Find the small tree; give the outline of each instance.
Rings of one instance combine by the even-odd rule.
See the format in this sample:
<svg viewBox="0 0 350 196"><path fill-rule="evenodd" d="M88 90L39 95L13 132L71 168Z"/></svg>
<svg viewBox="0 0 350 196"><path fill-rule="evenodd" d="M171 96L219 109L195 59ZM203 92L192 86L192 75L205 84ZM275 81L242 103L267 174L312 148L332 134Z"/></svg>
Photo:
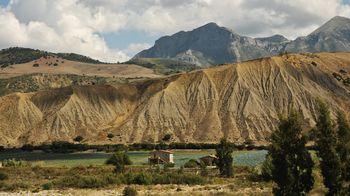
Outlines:
<svg viewBox="0 0 350 196"><path fill-rule="evenodd" d="M107 137L109 138L107 139L112 139L114 136L114 134L110 133L108 133Z"/></svg>
<svg viewBox="0 0 350 196"><path fill-rule="evenodd" d="M137 196L138 195L137 190L131 187L128 186L124 188L123 192L123 196Z"/></svg>
<svg viewBox="0 0 350 196"><path fill-rule="evenodd" d="M78 136L74 138L75 143L76 142L79 142L80 144L81 140L82 142L84 138L82 136Z"/></svg>
<svg viewBox="0 0 350 196"><path fill-rule="evenodd" d="M264 161L261 166L261 176L264 181L268 181L272 180L272 173L273 169L272 158L270 154L267 154Z"/></svg>
<svg viewBox="0 0 350 196"><path fill-rule="evenodd" d="M191 159L187 161L183 166L185 168L195 168L199 166L199 165L195 159Z"/></svg>
<svg viewBox="0 0 350 196"><path fill-rule="evenodd" d="M217 157L216 164L220 172L220 175L226 177L232 177L233 175L233 159L232 155L233 151L233 146L224 138L222 138L216 149L216 155Z"/></svg>
<svg viewBox="0 0 350 196"><path fill-rule="evenodd" d="M324 185L328 188L328 195L337 195L340 193L342 185L341 180L341 166L339 157L336 151L337 142L334 131L333 123L332 123L328 106L324 102L319 101L318 106L318 117L316 123L316 140L315 142L317 150L317 153L320 159L320 166L323 177L323 181Z"/></svg>
<svg viewBox="0 0 350 196"><path fill-rule="evenodd" d="M208 172L206 164L202 161L201 160L199 164L200 168L200 172L201 176L206 177L204 176L208 176Z"/></svg>
<svg viewBox="0 0 350 196"><path fill-rule="evenodd" d="M161 140L166 142L170 140L171 138L171 134L167 134L163 136L165 137L161 138L163 139Z"/></svg>
<svg viewBox="0 0 350 196"><path fill-rule="evenodd" d="M342 174L343 180L348 181L350 180L350 131L350 127L344 113L338 110L337 115L337 145L336 149L339 155L340 160L341 164Z"/></svg>
<svg viewBox="0 0 350 196"><path fill-rule="evenodd" d="M116 151L106 162L106 164L110 164L115 166L115 171L116 173L120 173L124 172L125 166L126 165L131 165L132 163L129 157L125 151Z"/></svg>
<svg viewBox="0 0 350 196"><path fill-rule="evenodd" d="M275 195L304 195L312 189L314 183L314 179L312 176L312 169L314 164L310 154L306 148L305 145L307 141L305 136L302 136L301 131L302 133L301 119L296 111L291 111L287 118L280 118L280 121L277 130L272 133L271 138L271 143L268 156L270 156L272 165L271 169L272 171L272 180L276 183L277 187L274 188Z"/></svg>

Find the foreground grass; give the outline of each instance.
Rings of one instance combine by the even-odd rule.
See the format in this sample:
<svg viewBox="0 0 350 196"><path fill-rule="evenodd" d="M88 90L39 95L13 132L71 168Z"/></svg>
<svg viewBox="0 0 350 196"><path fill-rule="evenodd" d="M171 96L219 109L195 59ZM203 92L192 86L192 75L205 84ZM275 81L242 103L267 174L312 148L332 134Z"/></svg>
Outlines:
<svg viewBox="0 0 350 196"><path fill-rule="evenodd" d="M125 186L133 186L142 195L162 195L166 194L175 195L187 195L190 191L192 195L272 195L273 183L264 181L256 175L253 167L234 166L234 172L235 174L233 178L220 178L216 169L208 169L208 176L201 176L199 169L181 169L173 168L167 169L151 168L147 166L128 167L124 174L115 174L113 166L105 166L88 166L66 167L39 167L41 166L9 167L1 168L0 172L6 174L8 178L0 182L0 190L7 194L12 193L16 195L27 195L27 191L34 192L39 192L44 195L70 194L71 195L83 195L84 190L90 193L96 193L95 195L113 194L116 195L121 194ZM324 195L325 189L322 184L322 180L319 169L315 169L314 174L316 182L314 188L311 192L311 195Z"/></svg>
<svg viewBox="0 0 350 196"><path fill-rule="evenodd" d="M9 177L0 183L0 191L14 191L27 190L35 192L42 190L51 190L49 189L63 190L71 188L78 189L112 189L119 186L132 185L152 186L159 185L170 185L199 186L204 188L209 185L223 185L228 186L227 189L234 190L244 188L250 188L255 187L258 189L271 186L270 183L265 184L265 182L258 183L249 179L249 167L236 167L236 177L227 179L217 177L217 169L209 169L208 176L202 176L198 174L198 170L192 169L177 169L173 168L165 170L157 168L151 168L147 166L141 167L129 167L124 174L115 174L112 166L81 166L69 168L67 167L41 167L37 166L31 167L27 166L25 167L9 167L1 168L0 172L4 173Z"/></svg>

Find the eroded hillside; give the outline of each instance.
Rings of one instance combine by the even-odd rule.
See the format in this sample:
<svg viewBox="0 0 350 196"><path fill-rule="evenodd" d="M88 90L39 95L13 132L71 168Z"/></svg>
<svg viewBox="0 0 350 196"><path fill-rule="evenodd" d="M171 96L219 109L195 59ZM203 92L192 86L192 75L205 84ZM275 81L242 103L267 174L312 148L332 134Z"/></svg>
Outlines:
<svg viewBox="0 0 350 196"><path fill-rule="evenodd" d="M191 142L215 142L224 136L235 142L241 142L251 140L257 143L266 143L270 133L274 130L279 114L283 114L292 106L298 109L304 117L306 129L314 124L315 108L315 99L320 98L331 104L333 109L349 110L349 97L348 80L350 68L350 53L320 53L322 54L287 55L268 58L196 71L184 74L173 75L165 78L150 79L145 82L137 82L128 84L79 86L69 87L32 93L16 93L0 97L0 144L7 146L19 146L29 142L35 144L57 140L65 140L70 141L78 135L84 136L87 143L112 143L158 141L166 134L172 134L172 141ZM107 137L107 133L112 133L116 136L110 141Z"/></svg>

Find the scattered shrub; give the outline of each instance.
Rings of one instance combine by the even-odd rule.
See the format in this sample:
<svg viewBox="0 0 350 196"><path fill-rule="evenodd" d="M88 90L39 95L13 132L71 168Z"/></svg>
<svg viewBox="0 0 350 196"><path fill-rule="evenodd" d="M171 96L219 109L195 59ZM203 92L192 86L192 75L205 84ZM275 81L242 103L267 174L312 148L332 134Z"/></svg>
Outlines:
<svg viewBox="0 0 350 196"><path fill-rule="evenodd" d="M10 159L5 159L7 160L3 160L2 163L3 167L23 167L30 166L30 163L26 161L22 160Z"/></svg>
<svg viewBox="0 0 350 196"><path fill-rule="evenodd" d="M0 181L2 181L8 179L8 175L6 173L2 172L0 172Z"/></svg>
<svg viewBox="0 0 350 196"><path fill-rule="evenodd" d="M343 80L342 76L340 74L336 73L332 73L333 77L339 81Z"/></svg>
<svg viewBox="0 0 350 196"><path fill-rule="evenodd" d="M115 176L111 175L102 176L86 176L74 175L72 176L67 176L53 182L55 183L52 183L56 186L63 188L67 187L72 188L100 188L105 187L109 185L115 184L119 184L120 180Z"/></svg>
<svg viewBox="0 0 350 196"><path fill-rule="evenodd" d="M164 141L169 141L171 138L171 134L168 134L164 135L165 136L161 139Z"/></svg>
<svg viewBox="0 0 350 196"><path fill-rule="evenodd" d="M175 167L175 163L168 163L164 164L164 167L171 168Z"/></svg>
<svg viewBox="0 0 350 196"><path fill-rule="evenodd" d="M75 143L76 142L80 142L83 141L84 138L82 136L78 136L74 138Z"/></svg>
<svg viewBox="0 0 350 196"><path fill-rule="evenodd" d="M179 173L177 174L183 174L184 172L184 166L180 166L180 167L177 172Z"/></svg>
<svg viewBox="0 0 350 196"><path fill-rule="evenodd" d="M112 139L114 136L114 134L110 133L106 136L110 139Z"/></svg>
<svg viewBox="0 0 350 196"><path fill-rule="evenodd" d="M123 192L123 196L137 196L138 195L137 190L131 187L128 186L124 188Z"/></svg>
<svg viewBox="0 0 350 196"><path fill-rule="evenodd" d="M198 164L196 160L195 159L191 159L185 163L184 166L186 168L194 168L198 167Z"/></svg>
<svg viewBox="0 0 350 196"><path fill-rule="evenodd" d="M140 172L142 173L138 173L133 179L133 184L145 185L149 185L152 184L152 178L149 173L148 173Z"/></svg>
<svg viewBox="0 0 350 196"><path fill-rule="evenodd" d="M163 173L165 174L155 175L153 177L153 184L186 184L190 185L201 184L205 183L206 179L201 176L196 175L192 174L187 174L169 173Z"/></svg>
<svg viewBox="0 0 350 196"><path fill-rule="evenodd" d="M53 187L53 183L51 182L50 182L43 184L42 187L43 190L51 190Z"/></svg>
<svg viewBox="0 0 350 196"><path fill-rule="evenodd" d="M21 182L14 182L16 183L9 184L5 183L1 184L1 187L0 188L5 191L23 190L25 190L29 188L29 185L27 183Z"/></svg>
<svg viewBox="0 0 350 196"><path fill-rule="evenodd" d="M272 160L271 156L267 155L265 160L261 166L261 176L263 180L268 181L272 180L272 175L273 167Z"/></svg>
<svg viewBox="0 0 350 196"><path fill-rule="evenodd" d="M342 74L347 74L347 71L343 70L345 69L341 69L338 71Z"/></svg>
<svg viewBox="0 0 350 196"><path fill-rule="evenodd" d="M201 170L200 171L201 176L208 176L209 173L208 172L206 164L202 161L200 161L199 165Z"/></svg>

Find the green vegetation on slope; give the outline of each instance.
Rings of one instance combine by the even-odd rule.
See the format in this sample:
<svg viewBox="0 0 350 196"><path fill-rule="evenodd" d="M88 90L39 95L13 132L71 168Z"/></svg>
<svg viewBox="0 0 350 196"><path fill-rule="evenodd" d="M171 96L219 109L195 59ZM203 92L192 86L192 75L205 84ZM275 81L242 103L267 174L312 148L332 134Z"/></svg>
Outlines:
<svg viewBox="0 0 350 196"><path fill-rule="evenodd" d="M110 78L94 76L82 76L70 74L60 74L56 75L50 74L32 74L28 75L24 75L10 78L0 79L0 96L1 96L16 92L35 92L41 90L47 90L47 89L63 87L74 85L80 85L78 86L87 85L100 85L107 84L126 83L128 79L118 78Z"/></svg>
<svg viewBox="0 0 350 196"><path fill-rule="evenodd" d="M74 61L87 63L98 64L103 63L103 62L93 59L89 57L73 53L59 53L55 54L55 55L64 59Z"/></svg>
<svg viewBox="0 0 350 196"><path fill-rule="evenodd" d="M43 51L31 49L29 48L22 48L14 47L12 48L4 49L0 51L0 67L6 67L13 64L19 64L29 62L40 58L48 55L48 53Z"/></svg>
<svg viewBox="0 0 350 196"><path fill-rule="evenodd" d="M156 73L164 74L167 75L176 73L192 71L193 70L201 68L191 63L189 63L170 59L158 58L134 58L124 63L129 64L134 64L155 70Z"/></svg>
<svg viewBox="0 0 350 196"><path fill-rule="evenodd" d="M53 56L57 56L67 60L75 61L79 62L92 63L97 64L102 62L90 58L82 55L71 53L53 53L34 49L17 47L10 47L12 48L2 49L0 52L0 67L4 68L10 65L17 64L26 63L31 61L36 60L42 57Z"/></svg>

